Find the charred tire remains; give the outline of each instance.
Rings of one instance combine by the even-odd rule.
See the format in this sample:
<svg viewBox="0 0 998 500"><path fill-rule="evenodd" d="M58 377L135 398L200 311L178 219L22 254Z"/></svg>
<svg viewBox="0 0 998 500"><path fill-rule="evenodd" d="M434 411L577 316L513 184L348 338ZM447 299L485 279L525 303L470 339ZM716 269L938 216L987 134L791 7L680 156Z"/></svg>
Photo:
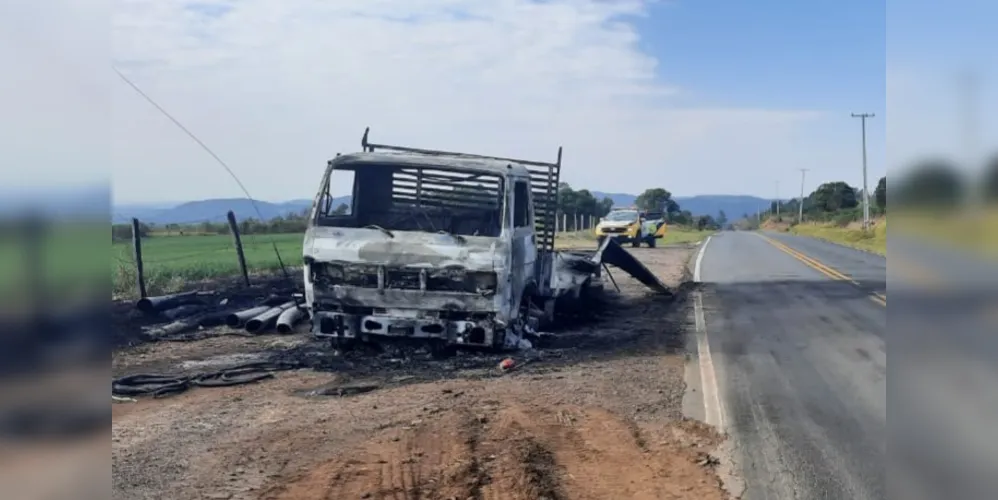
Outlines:
<svg viewBox="0 0 998 500"><path fill-rule="evenodd" d="M125 397L150 395L157 398L178 394L184 392L193 387L221 387L248 384L275 377L272 372L304 368L301 364L289 362L254 362L235 366L212 372L208 372L190 376L175 376L155 374L136 374L117 378L112 381L112 396Z"/></svg>

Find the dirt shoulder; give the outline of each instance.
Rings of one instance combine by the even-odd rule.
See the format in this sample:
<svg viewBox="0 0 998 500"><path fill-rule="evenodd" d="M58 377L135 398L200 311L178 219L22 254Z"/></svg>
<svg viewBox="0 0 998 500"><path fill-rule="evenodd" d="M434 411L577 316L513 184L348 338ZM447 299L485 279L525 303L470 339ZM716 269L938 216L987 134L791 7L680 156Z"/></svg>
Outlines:
<svg viewBox="0 0 998 500"><path fill-rule="evenodd" d="M519 368L502 375L495 367L501 357L471 354L440 362L418 353L334 353L314 343L304 334L250 338L220 337L189 343L155 343L115 353L113 371L124 374L155 367L159 371L186 371L267 351L282 351L314 362L315 369L279 373L275 379L245 386L193 390L173 397L112 405L112 498L233 499L439 499L598 499L725 498L708 453L720 440L710 428L682 417L685 331L692 330L692 317L684 298L668 304L619 271L615 274L621 293L611 290L591 321L561 332L553 346L512 355ZM633 251L668 284L679 287L692 247L668 247ZM355 395L350 391L339 390L362 384L375 390Z"/></svg>

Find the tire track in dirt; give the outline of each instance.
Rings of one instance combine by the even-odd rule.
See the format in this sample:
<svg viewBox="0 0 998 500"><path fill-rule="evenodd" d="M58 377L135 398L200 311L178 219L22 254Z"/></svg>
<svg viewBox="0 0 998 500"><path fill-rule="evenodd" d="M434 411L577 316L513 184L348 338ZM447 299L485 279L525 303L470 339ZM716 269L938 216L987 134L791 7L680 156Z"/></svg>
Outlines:
<svg viewBox="0 0 998 500"><path fill-rule="evenodd" d="M675 495L687 498L717 498L716 481L711 480L709 472L695 463L697 455L674 445L647 444L633 422L603 410L567 407L547 408L542 405L480 401L475 404L441 413L438 418L409 429L387 431L354 450L344 450L344 457L318 463L297 477L289 478L266 498L277 500L299 500L352 498L390 500L454 499L459 500L549 500L615 498L658 499Z"/></svg>

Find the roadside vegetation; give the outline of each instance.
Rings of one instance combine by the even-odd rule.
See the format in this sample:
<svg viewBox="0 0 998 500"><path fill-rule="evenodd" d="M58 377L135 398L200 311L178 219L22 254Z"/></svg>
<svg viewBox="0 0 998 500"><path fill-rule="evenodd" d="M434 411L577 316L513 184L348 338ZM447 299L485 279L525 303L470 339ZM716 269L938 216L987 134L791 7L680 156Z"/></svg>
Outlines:
<svg viewBox="0 0 998 500"><path fill-rule="evenodd" d="M887 191L886 176L878 181L870 200L871 228L863 229L862 191L843 182L834 182L822 184L803 200L804 222L797 221L801 206L799 200L772 202L769 210L753 216L746 213L736 224L740 229L787 232L804 236L813 237L886 256L887 226Z"/></svg>
<svg viewBox="0 0 998 500"><path fill-rule="evenodd" d="M994 156L980 173L968 174L956 164L940 159L927 160L908 169L891 189L892 234L965 251L998 260L998 156ZM744 214L736 224L740 229L753 230L781 231L819 238L886 255L888 198L886 176L879 180L871 200L872 227L867 231L862 228L861 191L843 182L824 183L804 199L804 223L797 221L799 206L797 199L781 203L777 213L777 203L773 202L769 210L758 214Z"/></svg>
<svg viewBox="0 0 998 500"><path fill-rule="evenodd" d="M169 293L181 290L193 282L239 276L240 269L232 235L227 223L204 221L199 223L154 225L140 222L139 231L142 242L142 260L147 291L151 294ZM270 274L281 271L281 261L290 272L298 272L301 260L303 234L307 224L307 214L303 212L264 221L248 219L237 221L249 274ZM575 190L563 182L558 203L568 230L558 234L556 242L557 247L595 248L596 239L591 227L613 207L613 201L608 198L599 201L587 190ZM669 225L666 235L658 244L681 243L700 240L708 233L721 227L719 222L727 221L723 213L713 216L695 216L681 209L666 189L654 188L642 192L635 204L641 209L663 211ZM111 267L113 297L134 297L136 293L136 269L130 224L114 224L112 228ZM345 212L349 208L343 205L338 210Z"/></svg>
<svg viewBox="0 0 998 500"><path fill-rule="evenodd" d="M872 226L870 230L863 230L861 221L853 222L844 227L833 223L809 223L799 224L792 227L791 232L795 234L817 238L886 256L887 248L887 216L871 220Z"/></svg>

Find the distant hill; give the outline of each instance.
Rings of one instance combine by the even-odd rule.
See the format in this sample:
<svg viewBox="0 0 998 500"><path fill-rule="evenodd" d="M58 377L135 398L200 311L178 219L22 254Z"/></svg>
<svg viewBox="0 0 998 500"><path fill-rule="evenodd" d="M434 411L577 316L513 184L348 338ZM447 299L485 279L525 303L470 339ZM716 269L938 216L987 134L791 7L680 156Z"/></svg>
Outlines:
<svg viewBox="0 0 998 500"><path fill-rule="evenodd" d="M615 207L624 207L633 205L637 195L622 193L606 193L598 191L591 191L594 197L598 200L608 197L613 201Z"/></svg>
<svg viewBox="0 0 998 500"><path fill-rule="evenodd" d="M730 222L741 218L745 214L755 214L760 210L769 208L773 200L745 195L699 195L688 197L678 197L674 198L683 210L688 210L694 215L710 215L716 217L722 209Z"/></svg>
<svg viewBox="0 0 998 500"><path fill-rule="evenodd" d="M300 199L277 203L257 201L256 205L260 212L259 216L250 199L240 198L231 199L212 199L182 203L171 206L146 205L136 204L114 206L112 219L114 223L128 223L133 216L146 223L160 224L179 223L220 222L225 220L227 211L232 210L240 221L251 218L259 219L261 214L265 220L294 213L300 213L311 206L311 200ZM744 214L754 214L759 210L769 207L771 200L746 195L700 195L688 197L674 197L683 210L688 210L694 215L707 215L716 216L722 209L731 221L738 219ZM593 191L593 195L598 199L608 197L613 200L616 207L633 205L637 195L623 193L608 193ZM349 203L350 197L334 198L334 206L340 203Z"/></svg>
<svg viewBox="0 0 998 500"><path fill-rule="evenodd" d="M225 220L229 210L233 211L238 220L255 219L267 220L280 216L301 213L311 207L312 200L294 200L278 203L259 201L254 202L245 198L235 198L231 199L214 199L188 202L166 208L161 208L139 205L122 205L114 207L113 223L127 223L134 217L144 222L162 225L172 223L193 224L203 222L220 222ZM349 202L349 197L334 198L334 206L344 202Z"/></svg>

